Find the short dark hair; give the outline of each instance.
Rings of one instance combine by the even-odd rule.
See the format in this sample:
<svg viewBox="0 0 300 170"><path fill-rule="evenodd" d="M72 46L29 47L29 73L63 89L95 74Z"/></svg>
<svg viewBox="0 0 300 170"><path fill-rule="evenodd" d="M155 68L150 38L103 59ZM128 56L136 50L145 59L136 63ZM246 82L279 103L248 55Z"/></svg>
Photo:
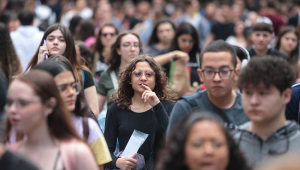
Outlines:
<svg viewBox="0 0 300 170"><path fill-rule="evenodd" d="M31 25L33 22L35 15L35 13L29 10L23 9L25 10L23 10L18 14L18 18L20 21L22 25Z"/></svg>
<svg viewBox="0 0 300 170"><path fill-rule="evenodd" d="M270 33L271 35L273 32L273 26L269 24L265 23L257 23L257 24L253 26L253 32L258 31L265 31Z"/></svg>
<svg viewBox="0 0 300 170"><path fill-rule="evenodd" d="M204 54L207 52L228 52L230 53L232 58L232 62L235 68L237 64L236 53L233 47L229 44L223 40L215 40L208 44L203 50L200 55L200 59L199 68L201 68L201 64L203 59Z"/></svg>
<svg viewBox="0 0 300 170"><path fill-rule="evenodd" d="M261 83L262 83L268 88L272 85L274 85L280 92L281 93L288 88L292 88L291 87L295 82L295 73L294 71L286 59L278 57L270 56L264 56L262 57L256 57L251 59L247 66L242 69L238 80L238 86L241 90L242 89L246 87L250 84L257 86Z"/></svg>

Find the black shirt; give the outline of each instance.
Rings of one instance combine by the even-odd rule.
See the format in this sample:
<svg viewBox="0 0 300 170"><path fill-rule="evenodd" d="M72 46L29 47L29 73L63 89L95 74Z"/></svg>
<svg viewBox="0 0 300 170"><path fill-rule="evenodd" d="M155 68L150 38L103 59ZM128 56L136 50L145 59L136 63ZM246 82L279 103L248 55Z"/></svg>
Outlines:
<svg viewBox="0 0 300 170"><path fill-rule="evenodd" d="M280 52L277 50L270 48L269 49L265 55L275 56L278 57L282 57L286 59L288 59L288 57L284 54ZM248 49L249 54L251 58L257 56L258 56L255 51L253 47L249 48L251 49Z"/></svg>
<svg viewBox="0 0 300 170"><path fill-rule="evenodd" d="M39 170L35 166L21 158L15 155L8 151L6 151L2 156L0 160L0 169L3 170L35 170Z"/></svg>
<svg viewBox="0 0 300 170"><path fill-rule="evenodd" d="M84 74L84 89L86 89L90 87L95 85L93 78L90 72L89 72L85 70L83 70Z"/></svg>
<svg viewBox="0 0 300 170"><path fill-rule="evenodd" d="M221 39L225 41L229 36L234 34L234 23L231 22L226 24L221 23L217 21L217 22L214 23L212 27L211 33L214 34L214 40L216 40Z"/></svg>
<svg viewBox="0 0 300 170"><path fill-rule="evenodd" d="M138 151L138 153L143 155L145 159L145 163L149 159L152 148L152 142L154 139L154 145L153 154L155 155L159 149L166 132L169 121L169 116L171 112L174 105L173 101L162 101L153 107L153 111L151 109L142 113L137 113L130 110L124 109L119 109L115 103L114 103L108 108L107 113L105 125L105 130L104 135L109 149L112 157L112 161L109 165L112 169L116 169L116 163L117 157L113 153L115 150L117 138L118 138L120 151L124 150L134 130L140 131L149 135ZM156 130L156 132L153 131Z"/></svg>

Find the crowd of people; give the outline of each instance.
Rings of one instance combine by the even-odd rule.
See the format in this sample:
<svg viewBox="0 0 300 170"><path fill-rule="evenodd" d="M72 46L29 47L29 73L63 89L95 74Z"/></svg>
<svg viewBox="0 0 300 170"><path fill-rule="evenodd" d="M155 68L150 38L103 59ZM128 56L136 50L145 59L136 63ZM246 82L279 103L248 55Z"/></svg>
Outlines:
<svg viewBox="0 0 300 170"><path fill-rule="evenodd" d="M299 54L300 16L300 2L288 0L216 0L212 1L184 0L51 0L2 0L0 4L0 169L11 170L21 169L28 170L42 169L91 170L131 170L237 170L284 169L289 168L300 169L299 159L300 155L300 58Z"/></svg>

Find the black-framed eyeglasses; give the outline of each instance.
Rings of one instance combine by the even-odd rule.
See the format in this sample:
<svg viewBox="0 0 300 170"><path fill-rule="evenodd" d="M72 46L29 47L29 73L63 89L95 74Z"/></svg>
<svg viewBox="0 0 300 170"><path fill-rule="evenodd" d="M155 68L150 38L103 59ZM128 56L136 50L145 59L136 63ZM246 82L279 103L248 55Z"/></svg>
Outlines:
<svg viewBox="0 0 300 170"><path fill-rule="evenodd" d="M214 78L216 73L218 73L221 79L229 79L231 75L231 72L236 70L235 69L235 68L233 69L222 69L218 70L210 69L201 69L202 73L203 71L204 78L210 80Z"/></svg>
<svg viewBox="0 0 300 170"><path fill-rule="evenodd" d="M101 34L103 37L107 37L109 35L112 37L116 35L115 33L103 33Z"/></svg>
<svg viewBox="0 0 300 170"><path fill-rule="evenodd" d="M132 72L131 72L136 78L140 78L144 73L147 78L152 78L155 74L155 72L148 70L144 72L143 72L140 70L136 70Z"/></svg>
<svg viewBox="0 0 300 170"><path fill-rule="evenodd" d="M73 89L75 90L77 96L80 92L80 88L81 88L79 83L78 82L74 82L70 84L62 84L58 86L57 86L60 92L62 92L66 91L69 86Z"/></svg>
<svg viewBox="0 0 300 170"><path fill-rule="evenodd" d="M140 44L132 44L126 43L121 45L123 46L123 47L127 49L129 48L130 50L132 47L139 48L141 47Z"/></svg>

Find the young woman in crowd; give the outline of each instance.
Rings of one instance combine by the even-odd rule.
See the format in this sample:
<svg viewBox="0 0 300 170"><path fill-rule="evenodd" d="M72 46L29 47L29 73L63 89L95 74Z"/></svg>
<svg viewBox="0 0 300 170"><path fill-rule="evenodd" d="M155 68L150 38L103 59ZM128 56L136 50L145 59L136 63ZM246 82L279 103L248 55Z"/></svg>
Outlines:
<svg viewBox="0 0 300 170"><path fill-rule="evenodd" d="M80 84L76 80L71 65L65 57L59 55L57 56L53 56L50 60L41 63L34 67L34 69L44 70L52 75L57 86L60 92L62 98L69 113L72 113L72 118L73 124L78 133L80 137L84 139L90 147L95 157L97 162L101 169L103 169L103 164L107 163L111 161L111 157L109 153L107 145L103 135L96 121L86 117L88 117L88 108L85 101L82 96L80 92Z"/></svg>
<svg viewBox="0 0 300 170"><path fill-rule="evenodd" d="M17 133L26 134L28 140L22 140L7 146L13 152L25 157L40 169L59 169L74 170L89 169L94 170L98 169L94 156L87 145L82 142L72 124L71 117L67 110L54 81L52 76L45 72L40 70L34 70L13 80L9 87L6 104L6 110L8 117L8 127L12 127ZM5 136L9 137L9 133L7 130Z"/></svg>
<svg viewBox="0 0 300 170"><path fill-rule="evenodd" d="M245 48L247 46L247 42L244 34L245 25L243 21L237 21L236 23L235 21L234 31L234 35L229 36L226 40L226 42L232 45L237 45Z"/></svg>
<svg viewBox="0 0 300 170"><path fill-rule="evenodd" d="M93 76L97 79L95 80L99 81L101 74L105 71L106 71L108 66L105 63L105 58L109 57L111 51L111 47L112 45L115 41L118 34L118 31L115 25L111 23L105 23L100 29L97 35L96 42L93 47L92 50L92 60L93 66L92 71L91 69Z"/></svg>
<svg viewBox="0 0 300 170"><path fill-rule="evenodd" d="M74 37L75 40L79 40L84 41L84 43L90 47L90 46L94 44L96 40L95 35L94 26L93 22L89 19L82 19L79 23L76 29Z"/></svg>
<svg viewBox="0 0 300 170"><path fill-rule="evenodd" d="M158 170L196 170L201 169L224 170L250 170L242 153L229 132L224 127L221 123L220 120L210 113L200 111L196 111L183 118L172 132L168 138L166 148L161 151L156 168Z"/></svg>
<svg viewBox="0 0 300 170"><path fill-rule="evenodd" d="M51 56L59 54L60 55L66 56L74 68L74 72L76 79L82 82L83 80L84 88L83 86L84 91L84 95L87 102L92 111L97 118L99 110L97 99L96 88L91 74L86 66L84 66L84 61L81 60L81 58L76 57L76 52L75 48L74 41L70 32L67 28L59 24L54 24L48 28L45 32L40 44L39 48L29 63L26 71L32 68L39 63L43 62L43 61L47 60L47 57L51 58ZM46 42L44 46L44 41Z"/></svg>
<svg viewBox="0 0 300 170"><path fill-rule="evenodd" d="M190 81L191 85L190 91L192 93L198 88L200 84L200 80L198 75L197 70L199 66L197 63L197 56L199 59L200 53L200 46L198 38L198 34L196 30L191 24L187 23L183 23L179 25L179 26L176 30L175 36L172 43L170 48L169 53L165 54L155 57L155 61L159 64L163 66L165 69L167 76L169 76L170 65L170 61L177 59L184 61L182 62L187 62L187 65L191 67Z"/></svg>
<svg viewBox="0 0 300 170"><path fill-rule="evenodd" d="M160 20L154 27L152 33L149 39L148 47L145 50L145 54L149 54L154 57L155 57L159 55L164 54L168 52L175 34L175 25L169 20Z"/></svg>
<svg viewBox="0 0 300 170"><path fill-rule="evenodd" d="M297 81L299 81L300 75L299 73L300 69L299 70L300 65L299 58L299 35L297 31L294 27L288 26L281 31L279 35L276 43L275 48L276 49L285 54L288 56L288 59L295 72L297 77Z"/></svg>
<svg viewBox="0 0 300 170"><path fill-rule="evenodd" d="M125 69L126 65L134 58L138 56L142 51L142 47L141 42L138 35L135 33L128 31L119 34L115 42L112 46L111 48L111 52L109 56L105 58L105 63L109 64L108 70L102 73L101 77L98 83L98 89L97 87L99 106L100 111L102 110L106 100L117 88L118 84L117 84L119 72L124 69ZM112 102L113 101L109 100L108 99L108 107Z"/></svg>
<svg viewBox="0 0 300 170"><path fill-rule="evenodd" d="M159 148L168 125L169 117L174 104L171 100L175 100L175 96L168 90L168 80L166 76L159 65L155 62L151 56L147 55L141 55L131 61L125 69L120 73L119 80L119 87L117 91L112 94L112 99L115 103L108 108L104 133L113 161L108 166L113 169L117 168L124 169L133 169L133 168L137 162L135 159L136 154L128 157L119 158L113 154L115 150L117 138L119 142L119 147L121 151L124 150L134 130L140 131L149 135L145 141L140 147L138 153L143 155L145 161L148 165L155 159L155 155Z"/></svg>
<svg viewBox="0 0 300 170"><path fill-rule="evenodd" d="M4 24L0 22L0 64L0 68L4 74L7 81L10 82L11 82L13 77L22 73L22 67L18 57L16 53L12 42L10 36L9 31L5 24Z"/></svg>

